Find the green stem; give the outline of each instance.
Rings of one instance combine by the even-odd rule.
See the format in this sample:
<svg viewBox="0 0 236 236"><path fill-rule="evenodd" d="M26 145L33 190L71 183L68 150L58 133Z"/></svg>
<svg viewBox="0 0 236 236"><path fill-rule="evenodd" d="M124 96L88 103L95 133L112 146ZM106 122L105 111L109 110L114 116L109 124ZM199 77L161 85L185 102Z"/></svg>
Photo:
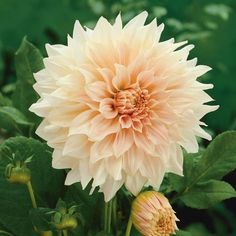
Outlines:
<svg viewBox="0 0 236 236"><path fill-rule="evenodd" d="M36 200L34 194L33 188L30 180L27 184L28 189L32 204L33 208L37 208Z"/></svg>
<svg viewBox="0 0 236 236"><path fill-rule="evenodd" d="M116 232L117 235L117 197L115 196L113 200L112 207L112 212L113 220L112 218L114 228Z"/></svg>
<svg viewBox="0 0 236 236"><path fill-rule="evenodd" d="M63 236L68 236L68 234L67 230L63 230Z"/></svg>
<svg viewBox="0 0 236 236"><path fill-rule="evenodd" d="M111 233L111 226L112 210L112 200L110 201L105 203L104 216L104 229L105 233Z"/></svg>
<svg viewBox="0 0 236 236"><path fill-rule="evenodd" d="M105 202L104 213L104 231L107 232L107 222L108 208L108 204L109 203Z"/></svg>
<svg viewBox="0 0 236 236"><path fill-rule="evenodd" d="M108 233L111 233L111 226L112 212L112 207L113 203L112 199L109 203L108 210L108 229L107 227L108 231L107 229Z"/></svg>
<svg viewBox="0 0 236 236"><path fill-rule="evenodd" d="M130 215L127 226L125 236L130 236L132 225L131 213Z"/></svg>
<svg viewBox="0 0 236 236"><path fill-rule="evenodd" d="M37 205L33 189L31 181L30 180L27 184L28 191L29 193L33 208L35 208L36 210L37 206ZM48 233L52 231L41 231L43 232L39 232L43 235L45 234L43 233ZM37 233L38 231L37 229L34 225L34 229Z"/></svg>

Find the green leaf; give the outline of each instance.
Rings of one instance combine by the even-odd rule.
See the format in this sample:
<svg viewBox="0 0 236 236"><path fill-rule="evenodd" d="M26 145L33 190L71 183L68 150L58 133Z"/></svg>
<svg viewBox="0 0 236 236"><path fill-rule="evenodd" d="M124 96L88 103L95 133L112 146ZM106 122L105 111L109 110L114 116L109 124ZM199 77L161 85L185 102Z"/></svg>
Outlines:
<svg viewBox="0 0 236 236"><path fill-rule="evenodd" d="M0 91L0 106L10 106L11 104L11 100L4 96L3 95Z"/></svg>
<svg viewBox="0 0 236 236"><path fill-rule="evenodd" d="M104 201L103 194L99 193L95 190L93 194L91 196L90 194L91 184L83 190L81 185L79 182L68 187L65 196L63 200L65 200L67 204L74 202L79 205L79 212L83 217L82 223L84 220L85 224L86 225L79 224L76 230L74 235L89 235L88 233L91 229L91 225L93 225L92 233L91 236L95 235L95 232L99 232L101 225L102 218L103 214L104 206ZM81 223L81 219L80 217L80 221Z"/></svg>
<svg viewBox="0 0 236 236"><path fill-rule="evenodd" d="M195 169L191 176L192 177L188 179L188 183L191 185L198 182L203 181L207 181L211 179L215 179L220 180L224 176L236 168L236 131L227 131L217 136L209 145L203 155L201 159L196 165Z"/></svg>
<svg viewBox="0 0 236 236"><path fill-rule="evenodd" d="M66 203L61 199L59 199L56 205L56 209L60 210L61 209L66 209L67 207Z"/></svg>
<svg viewBox="0 0 236 236"><path fill-rule="evenodd" d="M198 152L200 153L190 154L184 154L184 159L183 170L184 176L180 176L175 174L169 173L168 175L168 179L172 187L176 192L180 192L184 190L187 186L189 179L192 179L192 174L194 173L196 166L196 165L200 159L202 154L202 151Z"/></svg>
<svg viewBox="0 0 236 236"><path fill-rule="evenodd" d="M37 72L44 67L42 57L38 49L24 38L20 47L15 55L15 61L16 71L17 77L16 88L13 94L13 105L19 109L30 121L36 122L40 119L28 110L32 103L36 102L38 98L37 93L33 90L32 86L35 82L33 75L33 73Z"/></svg>
<svg viewBox="0 0 236 236"><path fill-rule="evenodd" d="M3 106L4 107L0 107L0 128L2 128L8 131L9 132L14 132L22 134L24 132L24 128L29 127L27 128L32 127L33 124L27 121L26 117L18 110L17 109L13 107Z"/></svg>
<svg viewBox="0 0 236 236"><path fill-rule="evenodd" d="M175 232L177 233L174 235L179 236L194 236L189 232L181 230L179 230Z"/></svg>
<svg viewBox="0 0 236 236"><path fill-rule="evenodd" d="M8 155L18 152L24 160L32 156L32 161L28 165L31 171L31 179L37 201L39 206L55 206L57 200L63 191L64 181L64 176L63 171L51 169L51 152L47 145L42 143L41 142L31 138L19 137L15 137L7 140L0 146L0 215L0 222L4 227L18 236L35 235L29 215L29 211L32 207L28 192L26 186L22 185L14 185L7 182L4 177L5 166L9 163Z"/></svg>
<svg viewBox="0 0 236 236"><path fill-rule="evenodd" d="M234 197L236 197L236 192L234 188L229 184L223 181L213 180L211 180L206 182L197 184L192 187L190 191L186 191L180 198L185 204L187 206L194 208L200 209L204 209L208 208L212 206L218 202Z"/></svg>
<svg viewBox="0 0 236 236"><path fill-rule="evenodd" d="M52 169L51 165L52 157L51 150L46 144L32 138L28 138L19 136L20 137L14 137L9 139L1 146L0 150L0 154L4 159L5 152L1 152L6 147L13 153L18 153L21 157L22 160L26 160L31 156L31 162L26 166L31 170L32 180L31 180L35 191L37 195L47 203L47 204L55 206L56 203L60 195L63 190L64 182L64 172L61 170Z"/></svg>
<svg viewBox="0 0 236 236"><path fill-rule="evenodd" d="M1 165L0 168L0 224L3 225L5 229L6 227L6 231L11 231L14 235L19 236L31 235L34 236L36 235L34 231L29 217L28 212L31 207L30 199L28 195L26 186L22 185L14 185L9 183L3 178L4 174L5 167Z"/></svg>
<svg viewBox="0 0 236 236"><path fill-rule="evenodd" d="M190 225L186 228L187 231L191 233L192 236L214 236L206 229L208 228L204 227L206 226L200 223L194 223Z"/></svg>
<svg viewBox="0 0 236 236"><path fill-rule="evenodd" d="M197 154L185 155L184 161L184 165L183 169L184 175L183 177L172 174L169 174L169 180L174 190L178 193L173 201L179 198L185 202L189 206L197 208L204 208L212 206L216 202L232 197L235 197L231 186L225 186L224 182L208 182L209 186L206 187L206 182L213 180L220 180L224 176L236 168L236 131L229 131L219 135L214 139L203 153L204 154L199 153ZM199 206L190 200L191 197L201 199L204 195L205 203L199 201ZM224 195L220 194L220 187L225 188L229 190L229 194ZM200 193L199 186L205 187L206 192ZM207 193L207 187L209 187L210 190L213 194ZM216 183L219 183L218 189Z"/></svg>

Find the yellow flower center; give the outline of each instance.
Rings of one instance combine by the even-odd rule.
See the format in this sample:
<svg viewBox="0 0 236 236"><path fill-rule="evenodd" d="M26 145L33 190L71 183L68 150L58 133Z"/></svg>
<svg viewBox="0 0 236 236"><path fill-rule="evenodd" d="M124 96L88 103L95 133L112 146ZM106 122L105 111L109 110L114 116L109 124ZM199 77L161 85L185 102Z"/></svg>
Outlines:
<svg viewBox="0 0 236 236"><path fill-rule="evenodd" d="M173 211L172 213L171 209L161 209L155 214L154 215L151 224L150 230L151 232L150 236L169 236L169 235L174 233L175 231L175 225L173 221Z"/></svg>

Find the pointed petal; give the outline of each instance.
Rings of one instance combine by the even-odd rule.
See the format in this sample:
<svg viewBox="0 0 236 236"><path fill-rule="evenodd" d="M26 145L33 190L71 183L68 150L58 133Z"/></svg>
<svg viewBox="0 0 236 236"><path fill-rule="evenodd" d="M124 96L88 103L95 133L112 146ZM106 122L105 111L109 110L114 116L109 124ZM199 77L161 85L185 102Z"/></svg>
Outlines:
<svg viewBox="0 0 236 236"><path fill-rule="evenodd" d="M99 106L99 110L104 117L108 119L112 119L116 117L118 114L118 112L115 106L115 102L114 99L110 98L106 98L102 100L101 101Z"/></svg>
<svg viewBox="0 0 236 236"><path fill-rule="evenodd" d="M91 127L89 133L89 137L94 140L99 141L106 137L107 135L111 134L116 133L119 131L120 127L120 125L117 118L113 119L105 119L103 115L99 114L91 121Z"/></svg>
<svg viewBox="0 0 236 236"><path fill-rule="evenodd" d="M69 171L66 177L65 184L66 185L71 185L75 183L80 181L80 176L79 169L73 169Z"/></svg>
<svg viewBox="0 0 236 236"><path fill-rule="evenodd" d="M88 134L90 129L90 123L93 118L98 114L96 111L91 110L87 110L83 112L82 112L72 121L69 132L69 135L80 134Z"/></svg>
<svg viewBox="0 0 236 236"><path fill-rule="evenodd" d="M128 151L133 144L134 140L133 139L133 135L131 130L129 129L121 129L116 135L116 137L114 141L113 146L114 155L117 157L121 156L122 155L127 151Z"/></svg>
<svg viewBox="0 0 236 236"><path fill-rule="evenodd" d="M104 184L100 186L100 189L102 193L103 191L105 198L105 202L107 202L111 200L115 195L118 190L120 189L124 182L124 180L123 179L116 181L110 176L106 179L106 180Z"/></svg>
<svg viewBox="0 0 236 236"><path fill-rule="evenodd" d="M82 26L81 25L79 21L77 19L74 25L73 35L73 39L78 40L78 41L85 40L85 36L86 32Z"/></svg>
<svg viewBox="0 0 236 236"><path fill-rule="evenodd" d="M128 115L121 115L119 118L119 123L120 123L122 128L130 128L132 125L132 120L130 116Z"/></svg>
<svg viewBox="0 0 236 236"><path fill-rule="evenodd" d="M127 175L126 178L125 182L125 186L133 195L137 196L142 189L145 183L147 182L147 178L142 176L139 171L134 175L132 177L131 175Z"/></svg>
<svg viewBox="0 0 236 236"><path fill-rule="evenodd" d="M144 133L137 132L133 132L135 144L137 145L137 147L144 150L148 153L152 155L155 155L155 145L151 142L149 141L151 140L147 139L146 135L142 134Z"/></svg>
<svg viewBox="0 0 236 236"><path fill-rule="evenodd" d="M92 178L91 173L90 175L89 164L89 160L87 159L82 159L81 161L80 159L79 165L79 169L81 181L82 188L85 189L88 184Z"/></svg>
<svg viewBox="0 0 236 236"><path fill-rule="evenodd" d="M107 172L115 179L113 180L121 180L122 178L122 158L118 158L114 156L113 156L111 157L110 157L105 160Z"/></svg>
<svg viewBox="0 0 236 236"><path fill-rule="evenodd" d="M128 69L125 66L118 64L115 65L116 71L116 76L112 79L112 83L114 87L118 90L122 90L126 88L130 85L130 77Z"/></svg>
<svg viewBox="0 0 236 236"><path fill-rule="evenodd" d="M86 135L72 135L71 137L70 135L66 141L63 151L63 155L67 156L71 156L80 159L89 157L90 147L91 147L91 143Z"/></svg>
<svg viewBox="0 0 236 236"><path fill-rule="evenodd" d="M91 148L90 155L90 160L93 164L94 163L104 158L105 158L109 157L113 155L113 151L112 146L114 141L115 135L110 135L99 141L95 142L92 146Z"/></svg>
<svg viewBox="0 0 236 236"><path fill-rule="evenodd" d="M111 95L108 91L106 85L106 83L102 81L97 81L86 85L86 92L89 97L94 101L99 102L103 99L106 98L110 98L111 96Z"/></svg>
<svg viewBox="0 0 236 236"><path fill-rule="evenodd" d="M143 166L143 160L145 159L146 155L142 149L138 149L134 144L123 156L123 167L126 173L131 175L135 175L138 170L139 169L142 164Z"/></svg>
<svg viewBox="0 0 236 236"><path fill-rule="evenodd" d="M125 25L124 29L128 29L132 27L132 28L136 28L144 25L145 22L148 15L149 14L145 11L142 12L138 15L132 19Z"/></svg>

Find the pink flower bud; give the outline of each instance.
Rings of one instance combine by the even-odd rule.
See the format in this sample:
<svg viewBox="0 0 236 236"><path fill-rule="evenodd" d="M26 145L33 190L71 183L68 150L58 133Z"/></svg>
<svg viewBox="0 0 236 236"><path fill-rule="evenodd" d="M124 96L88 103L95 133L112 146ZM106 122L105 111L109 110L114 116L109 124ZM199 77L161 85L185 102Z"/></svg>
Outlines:
<svg viewBox="0 0 236 236"><path fill-rule="evenodd" d="M134 201L132 207L131 218L132 216L132 221L137 230L145 236L168 236L175 233L176 230L178 229L176 224L177 218L174 211L171 206L168 200L165 196L158 192L152 191L148 191L140 194Z"/></svg>

